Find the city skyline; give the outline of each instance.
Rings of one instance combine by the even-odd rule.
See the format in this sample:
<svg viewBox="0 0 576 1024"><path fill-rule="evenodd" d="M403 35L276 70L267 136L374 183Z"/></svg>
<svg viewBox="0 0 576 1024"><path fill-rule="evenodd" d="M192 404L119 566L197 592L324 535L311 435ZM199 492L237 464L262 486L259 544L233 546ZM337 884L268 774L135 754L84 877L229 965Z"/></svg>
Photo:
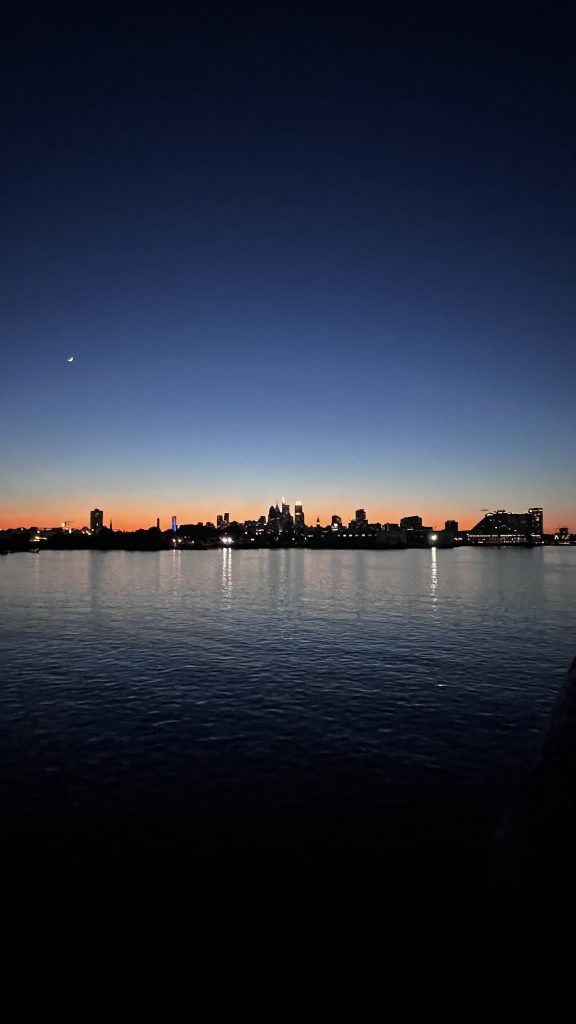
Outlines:
<svg viewBox="0 0 576 1024"><path fill-rule="evenodd" d="M5 137L0 389L0 527L26 521L81 521L86 509L100 504L123 529L180 516L212 520L218 507L244 519L283 492L311 497L309 514L322 519L363 504L384 520L417 508L429 522L453 518L471 526L482 508L545 506L550 523L574 522L576 499L566 457L576 426L572 381L576 373L574 152L565 128L572 120L568 74L573 55L558 14L553 18L430 9L365 16L332 4L330 13L220 9L197 20L189 14L89 17L78 9L61 22L51 10L6 19L5 106L0 109Z"/></svg>
<svg viewBox="0 0 576 1024"><path fill-rule="evenodd" d="M472 511L470 521L449 514L432 516L427 514L422 503L416 503L409 507L388 507L380 513L373 508L356 502L353 507L335 507L323 513L316 512L313 505L308 506L304 500L288 501L284 497L263 503L262 508L253 506L244 515L239 511L214 511L214 506L203 516L198 514L198 509L176 510L170 505L171 511L165 514L155 513L147 519L128 522L121 508L107 509L96 508L84 511L78 518L62 517L49 521L37 516L25 521L0 522L0 530L34 527L43 528L57 528L64 525L74 530L85 528L96 529L113 524L115 530L128 532L158 526L163 530L173 529L175 519L178 524L211 523L220 530L232 523L252 522L263 516L267 519L270 509L276 504L285 509L293 518L298 509L302 511L307 527L314 526L318 518L322 526L329 525L335 516L345 524L354 520L359 510L366 513L366 520L371 523L398 523L409 516L418 516L429 526L436 530L441 530L447 522L456 521L461 531L471 530L488 512L492 513L506 509L506 513L517 513L521 507L527 510L543 507L533 501L516 508L502 503ZM573 520L568 517L556 521L545 506L544 519L544 529L549 533L564 527L571 531Z"/></svg>

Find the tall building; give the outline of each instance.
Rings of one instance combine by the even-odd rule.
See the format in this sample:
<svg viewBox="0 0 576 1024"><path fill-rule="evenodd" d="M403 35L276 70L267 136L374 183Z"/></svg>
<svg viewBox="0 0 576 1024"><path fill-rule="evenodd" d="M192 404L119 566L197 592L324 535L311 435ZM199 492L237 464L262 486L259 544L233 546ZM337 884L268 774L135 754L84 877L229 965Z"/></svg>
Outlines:
<svg viewBox="0 0 576 1024"><path fill-rule="evenodd" d="M358 523L363 523L367 522L367 518L366 511L362 508L356 510L355 515L355 521Z"/></svg>
<svg viewBox="0 0 576 1024"><path fill-rule="evenodd" d="M446 520L444 529L447 533L456 534L459 530L459 526L458 521L452 520Z"/></svg>
<svg viewBox="0 0 576 1024"><path fill-rule="evenodd" d="M533 533L541 537L543 533L543 508L531 508L527 510L531 521L533 529Z"/></svg>
<svg viewBox="0 0 576 1024"><path fill-rule="evenodd" d="M90 529L92 533L96 533L100 532L103 528L103 511L97 508L90 511Z"/></svg>
<svg viewBox="0 0 576 1024"><path fill-rule="evenodd" d="M176 533L178 529L177 520L177 516L173 514L172 519L172 527L171 527L173 532Z"/></svg>
<svg viewBox="0 0 576 1024"><path fill-rule="evenodd" d="M342 526L342 520L340 516L334 514L331 518L331 527L333 531L339 530Z"/></svg>
<svg viewBox="0 0 576 1024"><path fill-rule="evenodd" d="M222 515L218 513L216 525L218 529L219 529L223 528L224 524L224 519Z"/></svg>
<svg viewBox="0 0 576 1024"><path fill-rule="evenodd" d="M223 515L223 521L225 526L228 526L229 524L230 519L229 512L225 512Z"/></svg>
<svg viewBox="0 0 576 1024"><path fill-rule="evenodd" d="M295 503L295 509L294 520L296 527L305 527L305 521L302 503L300 500Z"/></svg>

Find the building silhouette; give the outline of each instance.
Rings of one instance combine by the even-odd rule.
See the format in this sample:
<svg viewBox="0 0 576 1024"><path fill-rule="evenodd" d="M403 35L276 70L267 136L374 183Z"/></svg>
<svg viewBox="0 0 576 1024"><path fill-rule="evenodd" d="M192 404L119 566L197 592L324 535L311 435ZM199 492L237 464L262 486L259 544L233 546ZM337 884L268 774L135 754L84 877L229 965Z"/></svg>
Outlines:
<svg viewBox="0 0 576 1024"><path fill-rule="evenodd" d="M539 508L531 508L527 512L517 513L510 513L502 509L486 514L468 534L469 542L475 544L492 544L503 545L526 544L543 544L543 510Z"/></svg>
<svg viewBox="0 0 576 1024"><path fill-rule="evenodd" d="M103 528L103 516L104 514L102 510L96 508L90 511L90 529L92 533L96 533L100 532Z"/></svg>
<svg viewBox="0 0 576 1024"><path fill-rule="evenodd" d="M267 524L270 529L277 529L281 520L281 512L277 503L275 506L270 506L268 514L268 524Z"/></svg>
<svg viewBox="0 0 576 1024"><path fill-rule="evenodd" d="M413 530L418 530L422 529L423 522L421 516L409 516L403 517L400 521L400 527L404 529Z"/></svg>
<svg viewBox="0 0 576 1024"><path fill-rule="evenodd" d="M533 529L533 533L542 536L543 532L543 509L538 507L528 509L528 515L531 521Z"/></svg>

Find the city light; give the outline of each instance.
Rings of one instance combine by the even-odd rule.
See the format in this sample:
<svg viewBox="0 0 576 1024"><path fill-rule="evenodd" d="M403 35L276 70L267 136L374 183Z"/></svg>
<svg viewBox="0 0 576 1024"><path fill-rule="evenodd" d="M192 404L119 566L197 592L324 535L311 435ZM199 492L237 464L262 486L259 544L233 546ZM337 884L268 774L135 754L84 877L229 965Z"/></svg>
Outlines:
<svg viewBox="0 0 576 1024"><path fill-rule="evenodd" d="M303 506L297 502L293 516L289 505L284 501L270 506L268 513L237 523L228 512L217 515L217 527L211 522L191 522L179 527L176 515L172 519L172 529L161 531L158 517L155 526L131 532L113 530L111 518L109 527L105 527L103 509L90 509L90 526L75 527L72 520L65 520L58 526L0 531L0 549L19 550L42 539L44 547L93 547L99 549L159 550L163 548L204 550L220 546L226 549L253 546L272 548L292 546L329 547L371 547L376 549L403 548L448 548L476 545L502 546L515 545L532 547L548 544L576 545L576 535L566 525L548 534L544 533L544 515L541 507L533 507L524 512L510 513L502 509L486 514L472 529L460 530L456 519L447 519L443 529L427 526L420 515L403 516L398 523L371 521L365 509L357 509L350 522L333 512L330 523L322 525L318 516L314 525L306 522ZM232 530L232 534L223 534L225 528Z"/></svg>

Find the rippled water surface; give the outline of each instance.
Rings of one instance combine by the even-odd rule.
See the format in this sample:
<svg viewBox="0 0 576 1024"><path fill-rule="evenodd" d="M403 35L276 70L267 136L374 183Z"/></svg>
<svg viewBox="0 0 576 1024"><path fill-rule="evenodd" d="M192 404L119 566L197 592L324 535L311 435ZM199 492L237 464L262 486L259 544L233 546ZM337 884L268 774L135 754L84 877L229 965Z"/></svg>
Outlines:
<svg viewBox="0 0 576 1024"><path fill-rule="evenodd" d="M304 804L331 782L331 798L367 806L387 792L392 801L406 782L456 789L511 775L531 760L552 701L576 648L576 549L547 548L538 550L358 551L236 551L135 553L51 552L0 559L1 747L6 800L23 815L41 817L44 811L105 808L108 815L184 815L251 796L272 787L278 807Z"/></svg>

